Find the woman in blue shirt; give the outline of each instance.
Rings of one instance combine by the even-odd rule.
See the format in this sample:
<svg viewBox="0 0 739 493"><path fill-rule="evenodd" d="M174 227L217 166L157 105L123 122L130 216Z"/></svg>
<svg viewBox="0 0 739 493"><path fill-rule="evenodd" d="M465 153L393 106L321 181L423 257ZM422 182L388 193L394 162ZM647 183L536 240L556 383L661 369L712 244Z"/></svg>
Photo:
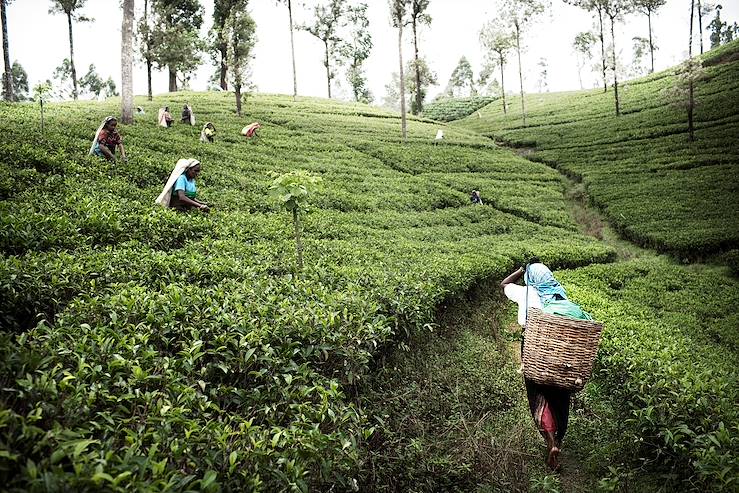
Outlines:
<svg viewBox="0 0 739 493"><path fill-rule="evenodd" d="M197 200L197 192L196 179L202 170L199 162L193 166L187 168L184 173L178 177L172 189L172 196L170 200L170 207L183 211L195 208L199 209L205 212L209 212L208 205Z"/></svg>

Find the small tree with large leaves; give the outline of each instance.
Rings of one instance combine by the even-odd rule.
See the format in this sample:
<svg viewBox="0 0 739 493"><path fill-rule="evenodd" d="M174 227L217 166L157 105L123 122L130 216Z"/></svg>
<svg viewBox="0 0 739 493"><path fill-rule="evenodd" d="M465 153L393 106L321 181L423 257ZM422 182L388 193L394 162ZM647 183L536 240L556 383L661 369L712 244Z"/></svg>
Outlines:
<svg viewBox="0 0 739 493"><path fill-rule="evenodd" d="M320 188L323 178L311 174L303 170L297 170L291 172L280 174L274 172L269 175L275 179L269 188L269 195L276 198L279 202L282 208L292 215L296 253L296 269L299 273L303 268L303 254L302 233L301 214L307 211L310 196Z"/></svg>

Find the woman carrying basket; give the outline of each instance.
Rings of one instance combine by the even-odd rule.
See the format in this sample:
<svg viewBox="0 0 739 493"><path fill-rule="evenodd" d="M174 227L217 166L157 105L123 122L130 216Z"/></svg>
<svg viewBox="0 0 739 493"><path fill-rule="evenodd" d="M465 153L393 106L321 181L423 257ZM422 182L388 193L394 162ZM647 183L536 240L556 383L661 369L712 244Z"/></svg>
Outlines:
<svg viewBox="0 0 739 493"><path fill-rule="evenodd" d="M569 300L564 289L547 267L534 256L526 267L521 267L504 279L500 284L507 298L518 304L518 323L525 329L528 308L538 308L544 312L589 320L590 316ZM570 391L561 388L538 384L524 377L530 411L538 429L546 441L548 449L546 464L554 470L559 469L558 458L568 423L570 399ZM525 278L525 286L514 284L523 277Z"/></svg>

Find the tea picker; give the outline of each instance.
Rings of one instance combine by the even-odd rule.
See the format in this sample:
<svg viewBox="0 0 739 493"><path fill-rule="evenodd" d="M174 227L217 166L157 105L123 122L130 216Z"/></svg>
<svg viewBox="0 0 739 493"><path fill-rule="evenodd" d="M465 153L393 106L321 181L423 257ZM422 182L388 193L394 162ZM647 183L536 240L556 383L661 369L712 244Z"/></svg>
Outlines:
<svg viewBox="0 0 739 493"><path fill-rule="evenodd" d="M581 390L590 376L600 339L602 325L596 322L576 304L568 300L566 292L547 267L534 257L527 265L519 268L500 283L507 298L518 304L517 322L523 327L522 357L524 378L531 415L538 429L546 441L548 450L546 462L554 471L559 468L558 458L567 428L571 393ZM524 287L515 283L524 277Z"/></svg>

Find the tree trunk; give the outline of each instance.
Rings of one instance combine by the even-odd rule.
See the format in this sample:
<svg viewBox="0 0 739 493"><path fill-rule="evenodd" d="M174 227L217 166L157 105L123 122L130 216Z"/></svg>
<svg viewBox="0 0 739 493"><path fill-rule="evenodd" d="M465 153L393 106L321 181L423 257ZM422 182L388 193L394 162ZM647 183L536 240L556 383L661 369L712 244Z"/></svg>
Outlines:
<svg viewBox="0 0 739 493"><path fill-rule="evenodd" d="M292 211L293 215L294 233L296 244L297 271L301 272L303 268L303 248L301 234L301 229L300 220L297 208Z"/></svg>
<svg viewBox="0 0 739 493"><path fill-rule="evenodd" d="M415 114L420 114L422 111L422 105L421 82L420 76L419 53L417 39L417 20L414 16L412 24L415 56L415 72L416 94L416 103Z"/></svg>
<svg viewBox="0 0 739 493"><path fill-rule="evenodd" d="M242 103L241 84L235 84L234 86L235 90L236 104L237 114L240 118L241 115L242 109Z"/></svg>
<svg viewBox="0 0 739 493"><path fill-rule="evenodd" d="M577 64L578 70L578 77L580 88L582 91L584 89L582 81L582 77L581 73L582 69L582 65L579 63L579 59Z"/></svg>
<svg viewBox="0 0 739 493"><path fill-rule="evenodd" d="M399 61L400 87L401 121L402 131L402 139L404 143L407 141L407 132L406 109L405 92L404 75L404 71L402 53L402 22L398 22L398 35Z"/></svg>
<svg viewBox="0 0 739 493"><path fill-rule="evenodd" d="M151 59L147 59L146 61L147 69L147 77L148 97L148 101L152 101L153 97L152 90L152 63Z"/></svg>
<svg viewBox="0 0 739 493"><path fill-rule="evenodd" d="M611 23L611 29L613 49L612 56L613 67L614 77L614 88L615 102L616 116L620 116L620 109L618 91L617 68L616 51L615 28L615 16L609 16Z"/></svg>
<svg viewBox="0 0 739 493"><path fill-rule="evenodd" d="M654 73L654 50L652 33L651 16L651 12L649 9L647 12L648 19L649 33L649 45L650 49L651 67L650 73Z"/></svg>
<svg viewBox="0 0 739 493"><path fill-rule="evenodd" d="M701 0L697 0L698 20L699 33L700 45L700 53L703 54L704 52L703 40L702 19L702 11Z"/></svg>
<svg viewBox="0 0 739 493"><path fill-rule="evenodd" d="M220 86L222 90L227 91L228 89L227 74L228 68L226 64L227 56L227 50L224 45L219 48L221 58L220 63Z"/></svg>
<svg viewBox="0 0 739 493"><path fill-rule="evenodd" d="M599 35L601 43L601 53L602 69L602 73L604 88L604 92L607 92L606 56L605 51L605 47L603 27L603 13L601 9L598 9L599 27Z"/></svg>
<svg viewBox="0 0 739 493"><path fill-rule="evenodd" d="M176 74L177 76L176 70L173 70L170 66L169 71L169 92L177 92L177 81Z"/></svg>
<svg viewBox="0 0 739 493"><path fill-rule="evenodd" d="M688 49L689 58L692 58L692 52L693 34L693 30L694 8L694 4L695 4L694 0L691 0L690 26L689 29L689 51Z"/></svg>
<svg viewBox="0 0 739 493"><path fill-rule="evenodd" d="M330 67L329 50L328 41L324 40L325 50L325 58L324 63L326 68L327 76L327 82L328 98L331 99L331 76Z"/></svg>
<svg viewBox="0 0 739 493"><path fill-rule="evenodd" d="M73 40L72 21L71 12L67 13L68 23L69 40L70 48L70 59L71 73L73 85L73 99L76 100L78 99L78 89L75 65L74 64L74 55Z"/></svg>
<svg viewBox="0 0 739 493"><path fill-rule="evenodd" d="M12 82L12 73L10 61L8 42L8 36L5 0L0 0L0 21L2 25L2 39L4 58L4 66L3 89L4 95L6 100L10 101L15 100Z"/></svg>
<svg viewBox="0 0 739 493"><path fill-rule="evenodd" d="M293 24L292 15L291 0L288 0L287 5L288 5L289 19L290 34L291 50L292 62L293 74L294 92L293 97L295 102L297 99L297 84L296 67L295 56L294 43Z"/></svg>
<svg viewBox="0 0 739 493"><path fill-rule="evenodd" d="M121 120L123 124L133 124L133 34L134 12L134 0L123 0L123 7L122 31L121 52L121 97L122 101Z"/></svg>
<svg viewBox="0 0 739 493"><path fill-rule="evenodd" d="M521 54L520 45L520 28L516 23L515 27L516 31L515 35L516 37L516 45L518 60L519 77L522 114L523 124L525 127L526 123L525 103L524 98L523 80L522 71Z"/></svg>
<svg viewBox="0 0 739 493"><path fill-rule="evenodd" d="M693 120L694 106L694 84L692 78L689 82L689 90L688 113L688 125L689 139L691 142L694 141L694 124Z"/></svg>
<svg viewBox="0 0 739 493"><path fill-rule="evenodd" d="M506 101L504 83L504 61L502 55L503 54L498 54L502 56L499 57L500 62L501 84L501 88L503 104L503 108L504 114L507 114Z"/></svg>
<svg viewBox="0 0 739 493"><path fill-rule="evenodd" d="M150 53L151 49L150 45L148 27L148 0L144 0L144 23L147 27L147 31L146 48L147 54L145 58L147 69L147 90L148 100L152 102L152 61Z"/></svg>

